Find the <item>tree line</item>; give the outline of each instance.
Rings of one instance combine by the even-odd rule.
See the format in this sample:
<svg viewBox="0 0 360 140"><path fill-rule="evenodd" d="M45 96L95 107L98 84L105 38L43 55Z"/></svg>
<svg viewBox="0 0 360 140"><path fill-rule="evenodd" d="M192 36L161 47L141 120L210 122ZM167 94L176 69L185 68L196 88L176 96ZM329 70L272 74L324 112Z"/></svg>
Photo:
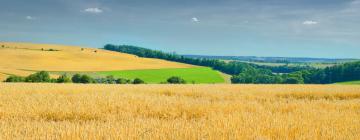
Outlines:
<svg viewBox="0 0 360 140"><path fill-rule="evenodd" d="M197 58L191 58L176 54L172 53L167 53L160 51L129 45L115 45L109 44L104 46L104 49L108 50L115 51L132 54L136 55L140 57L155 58L178 62L196 65L209 67L227 74L232 75L231 79L232 83L244 83L267 84L324 84L331 83L354 80L360 80L360 62L351 62L322 69L313 68L308 66L264 66L235 61L227 62L215 59Z"/></svg>
<svg viewBox="0 0 360 140"><path fill-rule="evenodd" d="M210 67L216 70L218 70L224 73L232 75L236 75L244 71L244 70L252 67L250 64L241 62L226 62L215 59L197 58L191 58L180 55L179 55L172 53L165 53L161 51L154 50L128 45L113 45L109 44L104 46L104 49L114 51L131 54L141 57L162 59L172 61L184 63L195 65Z"/></svg>
<svg viewBox="0 0 360 140"><path fill-rule="evenodd" d="M65 74L62 75L57 78L51 78L49 73L45 71L41 71L30 75L26 77L24 77L13 75L8 77L4 82L17 82L38 83L77 83L88 84L92 83L97 84L95 83L102 84L147 84L142 79L138 78L133 79L133 80L122 78L114 78L112 75L100 78L94 78L88 75L84 74L75 74L72 76ZM163 83L176 84L186 84L186 81L180 77L174 76L168 78L165 82L161 82Z"/></svg>

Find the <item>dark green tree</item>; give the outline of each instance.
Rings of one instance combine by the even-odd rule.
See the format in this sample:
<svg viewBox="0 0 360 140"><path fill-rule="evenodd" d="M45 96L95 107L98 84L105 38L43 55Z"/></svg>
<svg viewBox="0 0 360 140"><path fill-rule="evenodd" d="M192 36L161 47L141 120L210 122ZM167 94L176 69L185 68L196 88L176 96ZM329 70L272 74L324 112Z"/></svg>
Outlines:
<svg viewBox="0 0 360 140"><path fill-rule="evenodd" d="M4 82L25 82L25 78L23 77L12 75L13 76L9 76Z"/></svg>
<svg viewBox="0 0 360 140"><path fill-rule="evenodd" d="M184 84L187 82L185 80L180 77L174 76L173 76L167 79L167 81L168 83L173 84Z"/></svg>
<svg viewBox="0 0 360 140"><path fill-rule="evenodd" d="M72 82L70 78L67 74L65 74L61 75L61 76L57 78L56 82L59 83L71 83Z"/></svg>
<svg viewBox="0 0 360 140"><path fill-rule="evenodd" d="M51 79L49 73L45 71L39 71L41 72L37 72L33 74L32 74L25 78L25 82L41 83L46 82L51 82Z"/></svg>
<svg viewBox="0 0 360 140"><path fill-rule="evenodd" d="M106 83L109 84L116 84L116 79L111 75L110 75L106 77Z"/></svg>
<svg viewBox="0 0 360 140"><path fill-rule="evenodd" d="M119 84L130 84L131 82L131 80L122 78L118 78L117 80L116 78L116 83Z"/></svg>
<svg viewBox="0 0 360 140"><path fill-rule="evenodd" d="M91 77L85 74L81 76L80 80L81 78L80 82L81 80L81 83L87 84L90 83L94 83L94 79Z"/></svg>
<svg viewBox="0 0 360 140"><path fill-rule="evenodd" d="M81 79L82 75L78 74L74 74L76 75L73 75L71 79L73 83L81 83Z"/></svg>
<svg viewBox="0 0 360 140"><path fill-rule="evenodd" d="M135 78L132 83L135 84L144 84L145 83L142 79L138 78Z"/></svg>

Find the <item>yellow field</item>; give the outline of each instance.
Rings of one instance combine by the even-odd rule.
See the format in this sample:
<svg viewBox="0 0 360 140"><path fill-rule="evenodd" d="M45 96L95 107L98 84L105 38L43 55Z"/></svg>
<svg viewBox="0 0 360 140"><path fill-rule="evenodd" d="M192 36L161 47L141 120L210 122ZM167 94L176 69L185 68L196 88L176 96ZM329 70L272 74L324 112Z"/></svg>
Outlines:
<svg viewBox="0 0 360 140"><path fill-rule="evenodd" d="M42 70L51 71L102 71L121 70L144 69L178 68L183 68L194 67L191 65L166 61L158 59L140 58L133 55L91 48L80 49L83 47L55 45L22 43L14 43L0 42L0 74L1 72L0 79L3 79L2 75L7 74L13 74L26 76L33 71L38 71ZM47 50L52 49L59 50L61 51L42 51L42 49Z"/></svg>
<svg viewBox="0 0 360 140"><path fill-rule="evenodd" d="M86 85L64 84L34 84L0 83L0 139L118 139L211 139L215 140L224 139L257 139L261 140L274 139L333 139L348 140L360 138L360 86L326 85Z"/></svg>

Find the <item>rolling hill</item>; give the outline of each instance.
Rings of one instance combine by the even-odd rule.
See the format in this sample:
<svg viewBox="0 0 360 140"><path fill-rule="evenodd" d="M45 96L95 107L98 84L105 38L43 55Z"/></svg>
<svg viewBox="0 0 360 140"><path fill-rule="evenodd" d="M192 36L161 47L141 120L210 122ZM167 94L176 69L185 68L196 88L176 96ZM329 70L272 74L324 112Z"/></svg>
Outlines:
<svg viewBox="0 0 360 140"><path fill-rule="evenodd" d="M11 75L26 76L37 71L43 70L53 72L53 78L57 76L56 72L91 72L114 71L127 71L136 70L134 74L136 75L136 71L142 74L141 70L177 69L192 68L188 70L197 70L198 66L157 59L147 58L143 58L128 54L93 48L87 48L75 46L54 45L46 44L18 43L4 42L0 42L0 81L4 80L7 76ZM218 73L216 76L222 77ZM163 74L160 72L159 76Z"/></svg>

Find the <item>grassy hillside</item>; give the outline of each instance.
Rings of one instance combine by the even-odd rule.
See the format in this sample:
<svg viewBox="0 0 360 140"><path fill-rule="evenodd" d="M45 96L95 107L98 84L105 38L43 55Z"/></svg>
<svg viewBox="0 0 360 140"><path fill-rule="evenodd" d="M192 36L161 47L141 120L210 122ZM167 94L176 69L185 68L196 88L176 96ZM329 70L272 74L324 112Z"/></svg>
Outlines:
<svg viewBox="0 0 360 140"><path fill-rule="evenodd" d="M116 77L118 77L130 79L139 78L144 80L145 82L150 83L156 83L165 82L169 77L174 76L178 76L184 79L189 83L195 82L196 83L224 83L225 81L223 77L221 76L219 72L215 71L210 68L204 67L198 67L194 68L189 68L165 69L143 70L132 70L116 71L98 72L98 74L107 75L112 75Z"/></svg>
<svg viewBox="0 0 360 140"><path fill-rule="evenodd" d="M360 136L360 103L360 86L330 85L93 85L71 84L34 84L0 83L0 139L132 139L211 139L215 140L230 139L262 139L266 140L277 139L325 139L358 140Z"/></svg>
<svg viewBox="0 0 360 140"><path fill-rule="evenodd" d="M191 65L167 61L156 59L142 58L132 55L104 50L91 48L85 48L74 46L53 45L45 44L17 43L0 42L0 79L4 79L8 75L15 75L26 76L36 71L42 70L51 71L105 71L126 70L149 69L178 68L190 68L195 67Z"/></svg>

